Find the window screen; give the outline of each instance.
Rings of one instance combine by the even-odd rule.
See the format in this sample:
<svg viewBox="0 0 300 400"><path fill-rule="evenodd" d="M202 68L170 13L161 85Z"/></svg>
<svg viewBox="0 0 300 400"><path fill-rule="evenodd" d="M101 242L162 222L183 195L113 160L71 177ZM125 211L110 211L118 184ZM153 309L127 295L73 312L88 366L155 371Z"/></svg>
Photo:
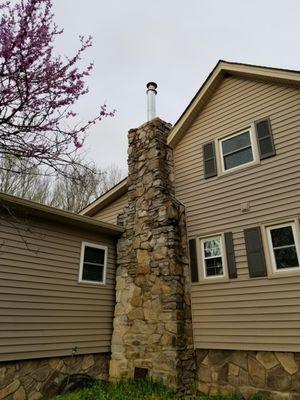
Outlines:
<svg viewBox="0 0 300 400"><path fill-rule="evenodd" d="M82 264L82 272L81 281L85 281L104 283L105 254L106 249L91 246L89 245L84 245L84 252Z"/></svg>
<svg viewBox="0 0 300 400"><path fill-rule="evenodd" d="M221 237L214 237L216 238L202 239L202 250L204 266L204 271L205 277L224 276L223 261L221 243Z"/></svg>
<svg viewBox="0 0 300 400"><path fill-rule="evenodd" d="M293 225L288 225L284 226L273 227L269 228L269 238L271 243L275 264L277 270L281 270L289 268L299 268L299 263L295 238L294 232Z"/></svg>
<svg viewBox="0 0 300 400"><path fill-rule="evenodd" d="M242 133L221 141L221 147L223 160L224 170L228 170L253 161L254 159L252 146L251 142L250 131L246 131Z"/></svg>

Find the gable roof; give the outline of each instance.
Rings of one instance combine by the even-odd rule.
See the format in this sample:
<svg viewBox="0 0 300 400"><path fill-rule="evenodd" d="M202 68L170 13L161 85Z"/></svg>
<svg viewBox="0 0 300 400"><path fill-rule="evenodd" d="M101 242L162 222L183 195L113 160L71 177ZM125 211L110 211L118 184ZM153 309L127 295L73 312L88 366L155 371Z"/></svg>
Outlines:
<svg viewBox="0 0 300 400"><path fill-rule="evenodd" d="M215 67L211 72L205 81L182 114L179 118L170 132L168 138L168 144L174 148L182 138L184 134L195 118L203 108L214 92L222 80L229 75L249 78L288 84L300 85L300 71L298 71L261 66L238 63L219 60ZM92 216L97 212L120 197L127 192L128 186L126 177L125 179L93 202L81 211L80 214Z"/></svg>
<svg viewBox="0 0 300 400"><path fill-rule="evenodd" d="M229 75L249 78L288 84L300 85L300 72L291 70L252 65L232 62L228 62L220 59L219 61L208 77L175 124L168 137L168 144L174 148L178 143L187 129L211 97L216 88L225 77Z"/></svg>

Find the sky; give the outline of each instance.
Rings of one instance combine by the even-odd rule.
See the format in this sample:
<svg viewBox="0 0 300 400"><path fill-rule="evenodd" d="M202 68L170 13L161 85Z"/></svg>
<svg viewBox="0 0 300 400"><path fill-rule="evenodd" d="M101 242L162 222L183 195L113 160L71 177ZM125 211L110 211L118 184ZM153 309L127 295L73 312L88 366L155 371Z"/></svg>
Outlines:
<svg viewBox="0 0 300 400"><path fill-rule="evenodd" d="M79 45L78 35L91 35L93 39L93 47L87 51L84 57L86 64L90 61L94 61L94 68L87 82L90 90L78 103L76 110L84 121L96 115L101 104L106 103L109 109L117 109L115 117L106 119L94 126L89 133L85 146L87 159L92 160L102 169L114 164L126 172L127 148L127 133L129 129L138 127L147 120L146 82L154 81L159 85L156 101L157 116L168 122L175 123L220 58L229 61L300 70L300 25L299 21L300 9L300 0L110 0L53 0L56 23L65 30L56 45L56 50L63 55L72 55Z"/></svg>

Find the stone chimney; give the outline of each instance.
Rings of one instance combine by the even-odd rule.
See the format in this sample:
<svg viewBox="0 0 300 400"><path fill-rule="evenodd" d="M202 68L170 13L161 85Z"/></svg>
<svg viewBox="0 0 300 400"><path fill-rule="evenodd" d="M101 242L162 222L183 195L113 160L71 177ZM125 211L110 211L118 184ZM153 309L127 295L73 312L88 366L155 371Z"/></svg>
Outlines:
<svg viewBox="0 0 300 400"><path fill-rule="evenodd" d="M193 344L190 305L190 286L186 245L186 237L183 206L175 199L172 152L167 143L167 137L171 126L157 117L138 128L129 131L128 165L129 169L128 182L128 205L119 217L119 222L124 226L125 231L118 244L118 262L116 282L116 303L114 321L114 330L112 338L112 356L110 366L110 379L135 378L146 376L161 380L168 385L179 388L190 385L194 378Z"/></svg>

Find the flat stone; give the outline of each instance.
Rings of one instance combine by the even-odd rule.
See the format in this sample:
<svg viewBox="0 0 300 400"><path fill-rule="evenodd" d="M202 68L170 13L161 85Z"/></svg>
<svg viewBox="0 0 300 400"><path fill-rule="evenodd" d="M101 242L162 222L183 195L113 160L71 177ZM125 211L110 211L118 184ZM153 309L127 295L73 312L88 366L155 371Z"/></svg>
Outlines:
<svg viewBox="0 0 300 400"><path fill-rule="evenodd" d="M202 364L208 366L209 366L209 358L207 354L202 361Z"/></svg>
<svg viewBox="0 0 300 400"><path fill-rule="evenodd" d="M49 364L47 364L33 371L31 375L33 378L34 379L39 382L44 382L48 377L50 373L50 369L48 365Z"/></svg>
<svg viewBox="0 0 300 400"><path fill-rule="evenodd" d="M124 372L127 368L128 363L127 360L111 360L110 363L109 375L112 380L121 378Z"/></svg>
<svg viewBox="0 0 300 400"><path fill-rule="evenodd" d="M155 250L154 255L154 259L157 260L161 260L167 258L168 252L168 248L166 247L160 247L160 248Z"/></svg>
<svg viewBox="0 0 300 400"><path fill-rule="evenodd" d="M272 389L280 391L284 391L288 390L291 386L291 377L285 370L282 366L283 365L279 365L267 371L267 387L271 388Z"/></svg>
<svg viewBox="0 0 300 400"><path fill-rule="evenodd" d="M2 388L4 386L5 382L5 381L6 369L7 368L3 367L1 368L0 369L0 388Z"/></svg>
<svg viewBox="0 0 300 400"><path fill-rule="evenodd" d="M243 398L247 400L255 396L257 391L254 387L246 386L244 387L240 387L239 390Z"/></svg>
<svg viewBox="0 0 300 400"><path fill-rule="evenodd" d="M145 320L156 320L157 318L158 313L157 310L156 310L152 308L144 308L143 311L144 312L144 316Z"/></svg>
<svg viewBox="0 0 300 400"><path fill-rule="evenodd" d="M148 251L144 249L138 249L137 252L137 262L140 264L147 266L149 266L151 257Z"/></svg>
<svg viewBox="0 0 300 400"><path fill-rule="evenodd" d="M294 391L300 393L300 372L298 372L292 376L292 391Z"/></svg>
<svg viewBox="0 0 300 400"><path fill-rule="evenodd" d="M240 369L239 366L236 365L232 363L229 363L228 366L228 374L235 376L238 376L239 374Z"/></svg>
<svg viewBox="0 0 300 400"><path fill-rule="evenodd" d="M275 356L273 352L257 352L256 358L266 369L270 369L274 367L279 364L279 362Z"/></svg>
<svg viewBox="0 0 300 400"><path fill-rule="evenodd" d="M238 376L238 385L240 386L244 385L248 385L249 383L249 376L248 372L242 369L241 368Z"/></svg>
<svg viewBox="0 0 300 400"><path fill-rule="evenodd" d="M161 343L163 347L174 346L175 342L175 338L176 339L174 335L168 333L164 333L161 338L160 344Z"/></svg>
<svg viewBox="0 0 300 400"><path fill-rule="evenodd" d="M170 332L176 334L178 330L178 326L176 322L167 322L165 325L165 329Z"/></svg>
<svg viewBox="0 0 300 400"><path fill-rule="evenodd" d="M210 389L210 388L206 383L199 381L197 384L197 390L204 394L208 394Z"/></svg>
<svg viewBox="0 0 300 400"><path fill-rule="evenodd" d="M138 265L136 269L137 274L143 274L145 275L149 273L150 271L150 265L148 264L140 264L142 265Z"/></svg>
<svg viewBox="0 0 300 400"><path fill-rule="evenodd" d="M89 369L90 368L95 364L93 355L85 355L83 359L82 364L81 366L84 371Z"/></svg>
<svg viewBox="0 0 300 400"><path fill-rule="evenodd" d="M54 370L60 370L63 366L64 365L62 360L57 358L53 359L52 358L49 362L50 367Z"/></svg>
<svg viewBox="0 0 300 400"><path fill-rule="evenodd" d="M275 352L275 354L277 358L285 370L287 372L291 375L295 374L298 370L298 367L295 361L294 355L293 353L283 352Z"/></svg>
<svg viewBox="0 0 300 400"><path fill-rule="evenodd" d="M43 397L42 393L41 393L37 391L36 391L32 393L30 393L29 398L31 400L38 400L42 398Z"/></svg>
<svg viewBox="0 0 300 400"><path fill-rule="evenodd" d="M197 349L196 351L197 365L200 365L203 361L206 356L207 358L208 353L208 350ZM206 365L208 365L207 362Z"/></svg>
<svg viewBox="0 0 300 400"><path fill-rule="evenodd" d="M128 318L129 320L144 319L144 313L142 308L140 307L134 309L128 313Z"/></svg>
<svg viewBox="0 0 300 400"><path fill-rule="evenodd" d="M228 361L230 358L232 352L229 350L210 350L209 353L209 360L210 364L215 365L221 366L228 362Z"/></svg>
<svg viewBox="0 0 300 400"><path fill-rule="evenodd" d="M16 380L12 382L12 383L0 390L0 400L4 399L11 394L12 394L17 391L20 385L20 381L18 380Z"/></svg>
<svg viewBox="0 0 300 400"><path fill-rule="evenodd" d="M228 373L229 367L228 369L228 364L226 364L217 370L217 380L218 384L227 384L228 382Z"/></svg>
<svg viewBox="0 0 300 400"><path fill-rule="evenodd" d="M15 392L13 396L13 400L26 400L26 393L23 387L24 386L20 386L18 390Z"/></svg>
<svg viewBox="0 0 300 400"><path fill-rule="evenodd" d="M200 381L202 381L210 383L212 381L212 377L210 368L207 366L201 364L198 368L198 370L197 374Z"/></svg>
<svg viewBox="0 0 300 400"><path fill-rule="evenodd" d="M130 300L130 304L134 307L141 307L143 303L143 300L141 296L140 295L138 296L132 296Z"/></svg>
<svg viewBox="0 0 300 400"><path fill-rule="evenodd" d="M250 383L256 387L264 387L265 385L265 370L263 366L255 359L249 356L248 361L248 368Z"/></svg>
<svg viewBox="0 0 300 400"><path fill-rule="evenodd" d="M233 363L246 370L248 369L247 352L245 351L233 351L230 357L230 361Z"/></svg>

